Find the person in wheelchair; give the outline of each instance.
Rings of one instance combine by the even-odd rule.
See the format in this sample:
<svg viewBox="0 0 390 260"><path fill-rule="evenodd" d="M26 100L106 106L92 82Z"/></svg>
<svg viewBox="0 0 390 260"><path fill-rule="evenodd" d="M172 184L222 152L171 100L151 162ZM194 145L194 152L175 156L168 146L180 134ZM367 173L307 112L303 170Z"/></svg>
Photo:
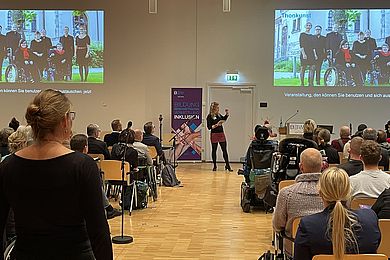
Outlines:
<svg viewBox="0 0 390 260"><path fill-rule="evenodd" d="M374 57L374 62L376 62L378 66L380 71L379 84L387 84L389 83L390 71L390 54L389 47L386 43L382 45L382 49L378 51Z"/></svg>
<svg viewBox="0 0 390 260"><path fill-rule="evenodd" d="M268 128L260 125L256 125L255 129L255 139L252 141L247 150L243 173L246 183L250 184L250 174L252 167L255 169L265 169L271 167L271 163L272 155L277 149L277 143L271 140L267 140L270 134Z"/></svg>
<svg viewBox="0 0 390 260"><path fill-rule="evenodd" d="M349 49L349 44L347 40L343 40L340 44L340 48L338 52L337 52L335 56L336 68L340 69L341 71L345 72L346 76L347 84L349 86L363 86L363 81L362 74L356 62L357 61L357 57L355 53Z"/></svg>
<svg viewBox="0 0 390 260"><path fill-rule="evenodd" d="M15 54L15 63L19 70L20 68L23 69L24 75L25 78L21 80L24 80L33 82L39 82L39 75L38 70L33 59L34 59L34 55L30 49L28 47L27 42L25 39L21 39L23 40L20 40L19 47L16 49Z"/></svg>
<svg viewBox="0 0 390 260"><path fill-rule="evenodd" d="M66 54L62 44L59 42L54 50L50 55L49 58L52 61L48 62L51 63L55 71L54 78L57 81L61 81L65 80L65 78L67 71L67 54Z"/></svg>

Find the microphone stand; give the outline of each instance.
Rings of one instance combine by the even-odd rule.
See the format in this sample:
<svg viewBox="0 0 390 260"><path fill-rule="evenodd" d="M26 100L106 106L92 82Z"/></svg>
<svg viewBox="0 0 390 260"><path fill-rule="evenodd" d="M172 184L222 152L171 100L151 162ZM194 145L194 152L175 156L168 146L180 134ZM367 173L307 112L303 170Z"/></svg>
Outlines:
<svg viewBox="0 0 390 260"><path fill-rule="evenodd" d="M127 143L129 136L129 134L127 134L126 143L124 146L124 151L121 162L122 183L122 189L121 193L122 207L121 227L121 235L119 236L115 236L112 238L112 242L115 244L128 244L133 242L133 237L131 236L126 236L123 234L124 230L124 192L125 184L124 180L125 170L125 158L128 146L127 147Z"/></svg>
<svg viewBox="0 0 390 260"><path fill-rule="evenodd" d="M160 141L162 144L163 139L162 138L162 122L163 118L161 114L160 114L158 119L159 121L159 133Z"/></svg>

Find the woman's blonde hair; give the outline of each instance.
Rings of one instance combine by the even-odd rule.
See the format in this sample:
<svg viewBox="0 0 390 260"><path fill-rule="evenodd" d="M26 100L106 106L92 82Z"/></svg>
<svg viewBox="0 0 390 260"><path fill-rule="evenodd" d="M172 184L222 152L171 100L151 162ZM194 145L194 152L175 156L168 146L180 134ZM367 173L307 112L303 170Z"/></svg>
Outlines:
<svg viewBox="0 0 390 260"><path fill-rule="evenodd" d="M314 131L317 127L316 122L312 119L308 119L304 122L303 131L305 133L314 133Z"/></svg>
<svg viewBox="0 0 390 260"><path fill-rule="evenodd" d="M334 167L325 170L321 175L319 182L319 192L324 201L331 205L335 205L331 212L328 224L328 234L330 234L333 247L333 254L337 260L342 260L347 248L354 253L359 253L358 244L354 233L354 229L358 224L356 216L344 206L350 198L351 188L348 174L342 169Z"/></svg>
<svg viewBox="0 0 390 260"><path fill-rule="evenodd" d="M217 113L218 109L217 108L219 107L219 103L217 102L212 102L210 106L210 110L209 114L212 116L216 116L218 112Z"/></svg>
<svg viewBox="0 0 390 260"><path fill-rule="evenodd" d="M10 152L13 153L17 152L18 151L27 146L27 135L25 131L15 131L15 132L11 134L8 138L8 147Z"/></svg>
<svg viewBox="0 0 390 260"><path fill-rule="evenodd" d="M41 91L33 100L28 107L25 116L27 123L31 126L33 134L35 140L44 140L47 135L54 132L66 115L70 110L71 104L68 98L64 94L57 90L47 89L48 90Z"/></svg>

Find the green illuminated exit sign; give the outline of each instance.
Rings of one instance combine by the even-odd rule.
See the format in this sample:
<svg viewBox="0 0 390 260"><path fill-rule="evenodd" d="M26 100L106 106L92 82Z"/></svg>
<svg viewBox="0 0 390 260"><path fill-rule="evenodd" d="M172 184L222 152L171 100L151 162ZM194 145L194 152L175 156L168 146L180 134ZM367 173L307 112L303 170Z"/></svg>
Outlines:
<svg viewBox="0 0 390 260"><path fill-rule="evenodd" d="M226 76L226 81L231 82L238 82L239 80L239 74L237 73L227 73Z"/></svg>

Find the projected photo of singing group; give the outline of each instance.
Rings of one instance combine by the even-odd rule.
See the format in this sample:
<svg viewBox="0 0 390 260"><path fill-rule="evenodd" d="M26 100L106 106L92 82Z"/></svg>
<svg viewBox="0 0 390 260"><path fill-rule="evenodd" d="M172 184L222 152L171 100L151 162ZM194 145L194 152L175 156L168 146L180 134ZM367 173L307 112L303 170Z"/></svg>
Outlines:
<svg viewBox="0 0 390 260"><path fill-rule="evenodd" d="M384 86L390 86L389 80L390 76L390 9L329 9L327 10L275 10L274 53L274 86L339 86L354 87L365 86L369 87Z"/></svg>
<svg viewBox="0 0 390 260"><path fill-rule="evenodd" d="M0 82L17 83L104 83L104 12L100 10L0 10Z"/></svg>

